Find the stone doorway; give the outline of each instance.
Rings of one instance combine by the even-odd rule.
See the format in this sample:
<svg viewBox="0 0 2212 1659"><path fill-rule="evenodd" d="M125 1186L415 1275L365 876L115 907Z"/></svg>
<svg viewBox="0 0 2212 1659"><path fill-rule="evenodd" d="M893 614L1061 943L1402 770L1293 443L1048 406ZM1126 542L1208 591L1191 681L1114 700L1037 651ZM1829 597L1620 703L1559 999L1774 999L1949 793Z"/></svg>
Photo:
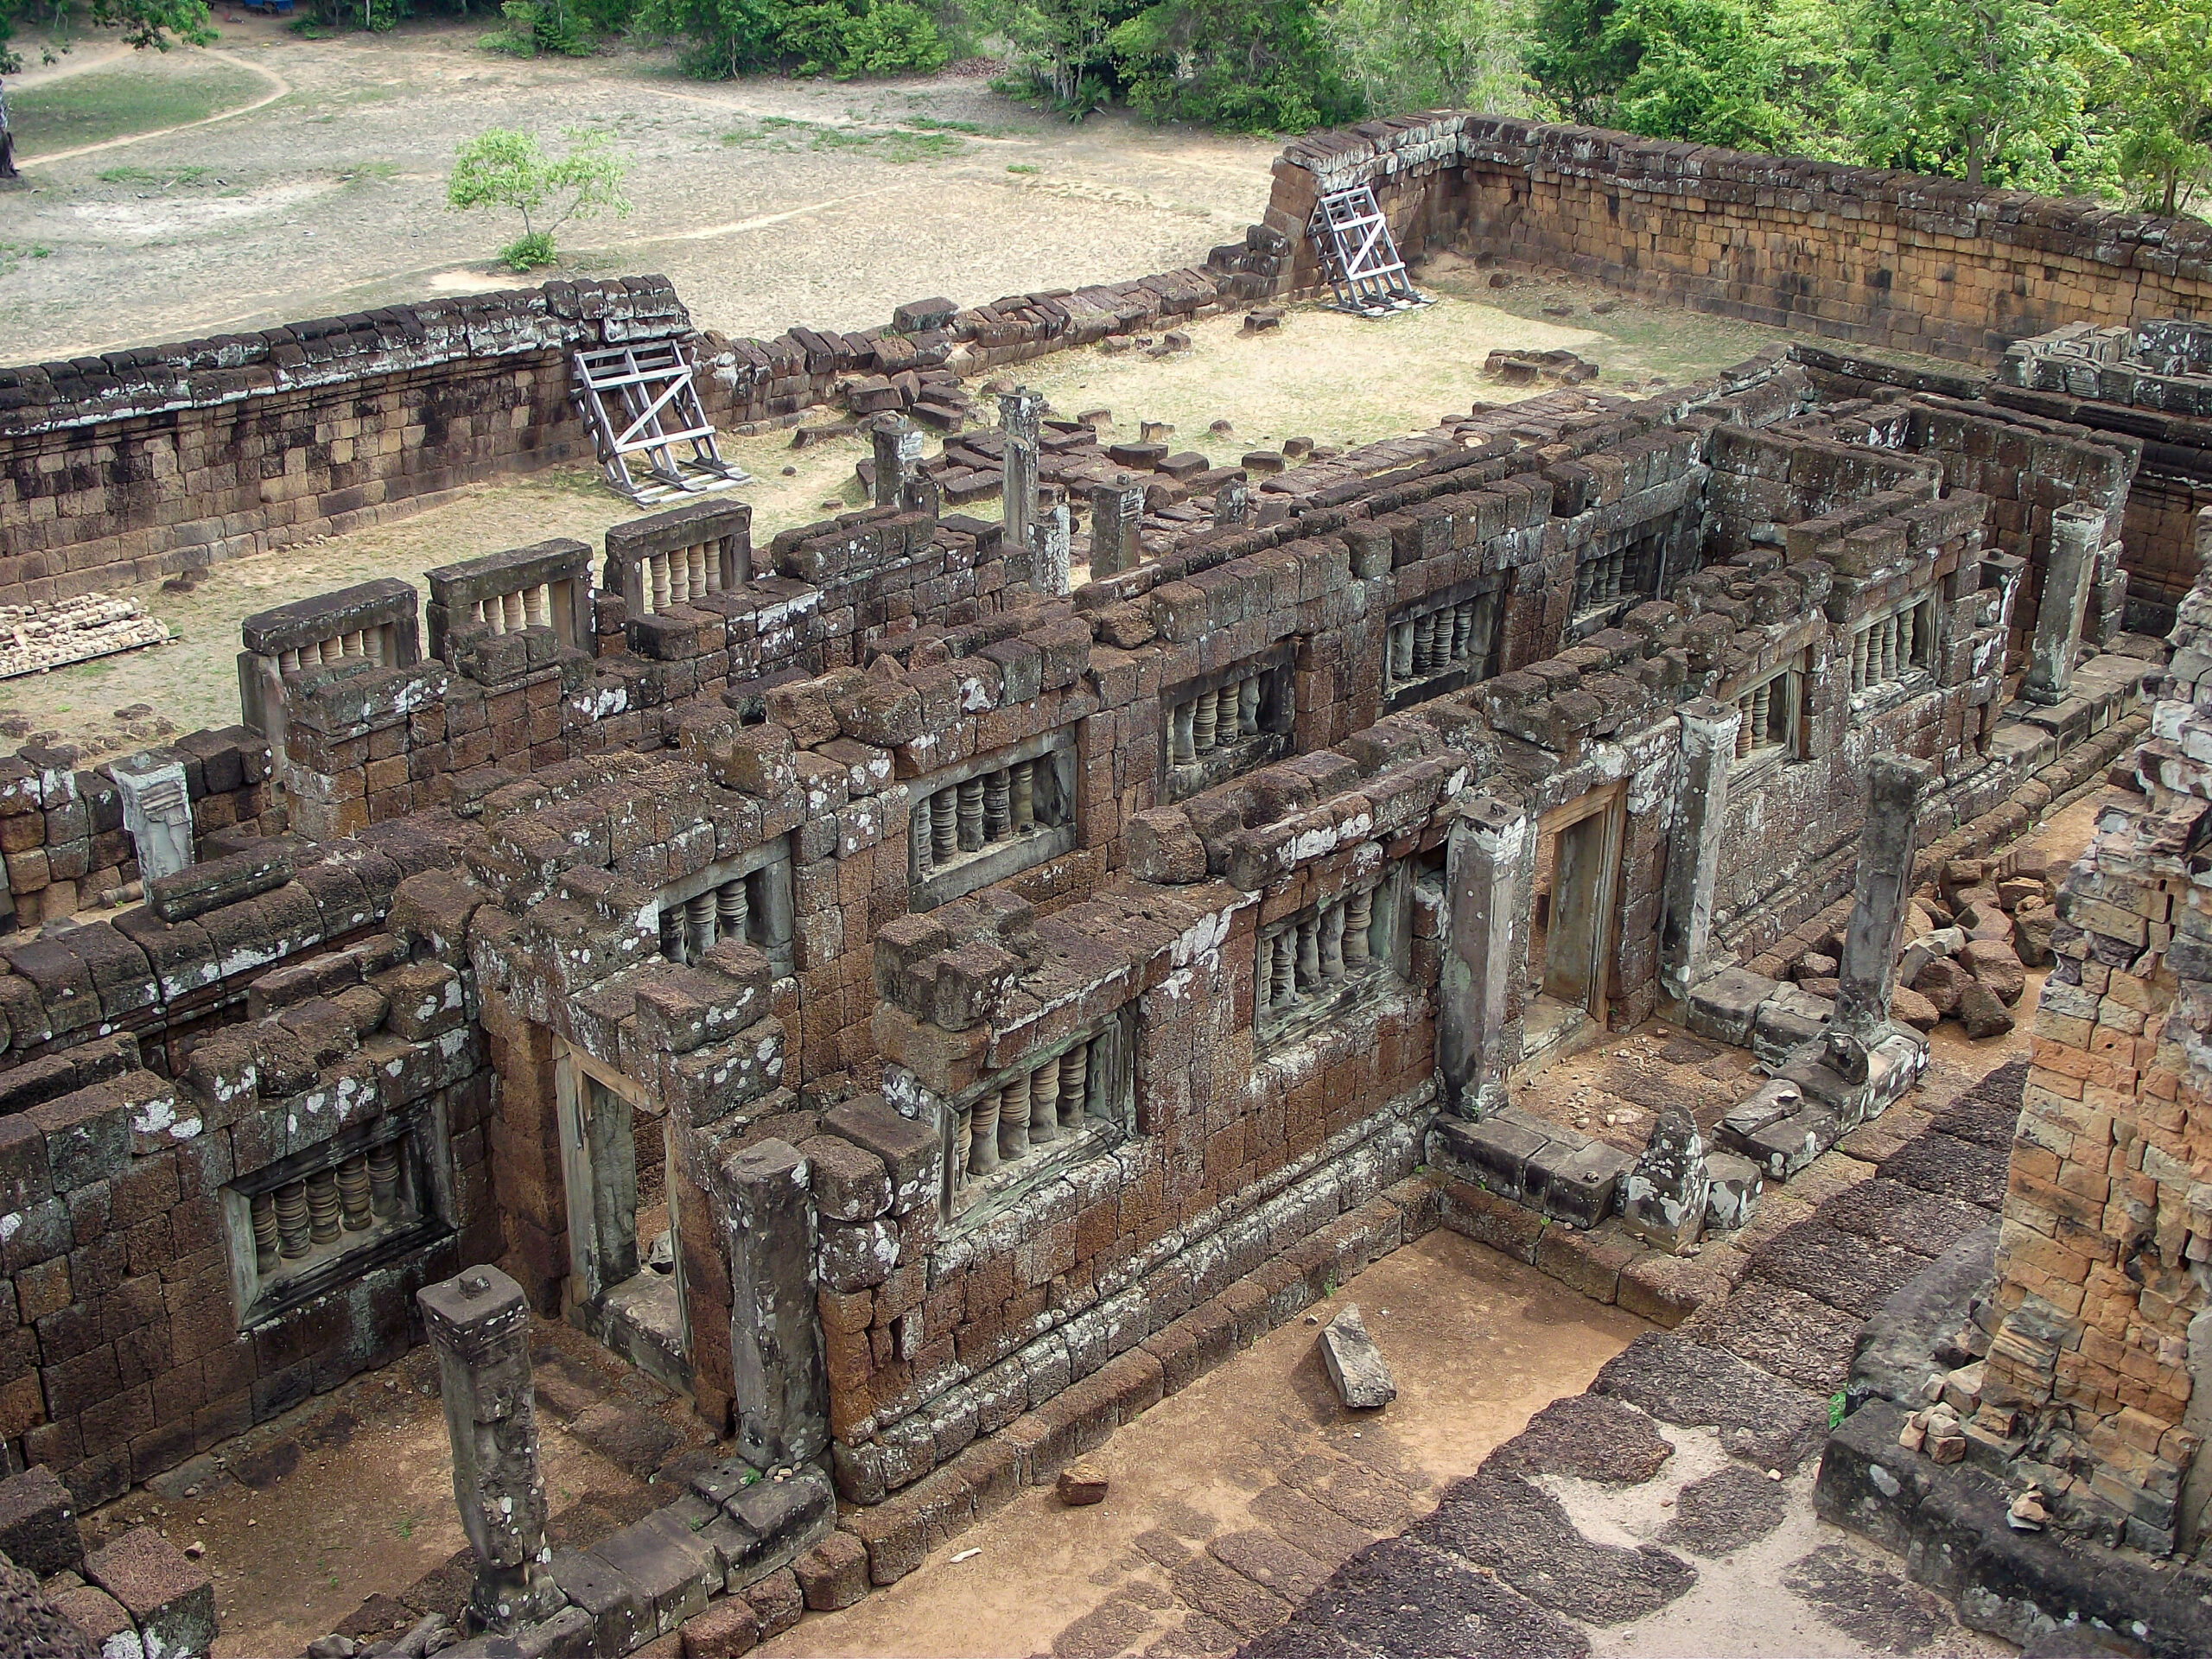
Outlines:
<svg viewBox="0 0 2212 1659"><path fill-rule="evenodd" d="M1553 810L1539 819L1533 869L1522 1066L1534 1068L1580 1047L1604 1029L1623 828L1624 785L1614 785Z"/></svg>
<svg viewBox="0 0 2212 1659"><path fill-rule="evenodd" d="M648 1090L556 1038L556 1076L570 1256L567 1317L604 1344L669 1387L689 1392L690 1339L677 1231L676 1197L664 1109Z"/></svg>

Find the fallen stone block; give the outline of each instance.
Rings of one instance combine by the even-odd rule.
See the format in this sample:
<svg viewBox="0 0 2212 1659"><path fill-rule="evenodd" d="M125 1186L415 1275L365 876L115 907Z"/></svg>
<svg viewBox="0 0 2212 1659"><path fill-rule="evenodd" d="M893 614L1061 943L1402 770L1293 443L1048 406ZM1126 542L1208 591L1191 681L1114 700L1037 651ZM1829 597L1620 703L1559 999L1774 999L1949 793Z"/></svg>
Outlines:
<svg viewBox="0 0 2212 1659"><path fill-rule="evenodd" d="M1355 1409L1376 1409L1395 1398L1395 1383L1383 1357L1368 1332L1357 1304L1349 1304L1322 1330L1321 1344L1324 1361L1333 1385L1346 1406Z"/></svg>
<svg viewBox="0 0 2212 1659"><path fill-rule="evenodd" d="M39 1465L0 1482L0 1553L21 1567L44 1579L63 1572L80 1570L84 1559L73 1499L68 1489L46 1465Z"/></svg>
<svg viewBox="0 0 2212 1659"><path fill-rule="evenodd" d="M86 1558L85 1574L128 1610L148 1653L166 1659L207 1659L218 1632L211 1574L151 1528L132 1529Z"/></svg>
<svg viewBox="0 0 2212 1659"><path fill-rule="evenodd" d="M1726 1152L1708 1153L1706 1162L1708 1186L1706 1224L1708 1229L1735 1230L1745 1225L1756 1210L1763 1188L1763 1176L1759 1166L1742 1156Z"/></svg>
<svg viewBox="0 0 2212 1659"><path fill-rule="evenodd" d="M1073 1507L1087 1506L1102 1502L1109 1492L1109 1478L1096 1465L1085 1462L1078 1462L1061 1470L1056 1484L1056 1496L1064 1505Z"/></svg>

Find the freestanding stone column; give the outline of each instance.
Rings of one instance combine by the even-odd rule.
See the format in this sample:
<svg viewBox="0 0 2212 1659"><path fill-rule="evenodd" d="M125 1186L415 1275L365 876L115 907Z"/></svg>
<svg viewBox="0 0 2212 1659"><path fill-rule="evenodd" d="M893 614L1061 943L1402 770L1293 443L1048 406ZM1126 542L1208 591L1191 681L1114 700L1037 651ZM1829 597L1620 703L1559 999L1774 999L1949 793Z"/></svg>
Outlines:
<svg viewBox="0 0 2212 1659"><path fill-rule="evenodd" d="M873 505L879 506L901 507L906 504L909 478L921 458L925 441L921 431L905 417L880 418L871 429L874 449Z"/></svg>
<svg viewBox="0 0 2212 1659"><path fill-rule="evenodd" d="M1889 1028L1889 1014L1905 906L1910 890L1920 800L1934 773L1928 763L1886 752L1874 758L1855 875L1853 906L1844 935L1834 1024L1837 1030L1871 1047Z"/></svg>
<svg viewBox="0 0 2212 1659"><path fill-rule="evenodd" d="M1217 529L1243 528L1251 522L1252 510L1249 491L1243 476L1231 476L1222 483L1215 494L1214 524Z"/></svg>
<svg viewBox="0 0 2212 1659"><path fill-rule="evenodd" d="M1678 1003L1688 1000L1695 970L1707 949L1727 796L1727 777L1742 717L1735 704L1698 697L1678 709L1681 734L1682 760L1665 878L1665 901L1661 937L1661 977L1665 992Z"/></svg>
<svg viewBox="0 0 2212 1659"><path fill-rule="evenodd" d="M1031 525L1031 583L1040 595L1065 596L1071 589L1071 532L1070 514L1064 491L1058 486L1046 486L1041 493L1037 515Z"/></svg>
<svg viewBox="0 0 2212 1659"><path fill-rule="evenodd" d="M180 873L195 862L194 835L186 771L181 762L157 763L151 755L143 753L112 763L110 770L121 798L125 830L130 836L143 882Z"/></svg>
<svg viewBox="0 0 2212 1659"><path fill-rule="evenodd" d="M1143 508L1143 488L1127 474L1122 474L1115 483L1096 485L1091 490L1090 572L1093 578L1131 569L1141 562L1141 519Z"/></svg>
<svg viewBox="0 0 2212 1659"><path fill-rule="evenodd" d="M807 1160L789 1143L771 1137L733 1153L721 1164L733 1295L731 1338L738 1449L761 1467L789 1465L817 1456L828 1442L826 1370L817 1304L817 1221Z"/></svg>
<svg viewBox="0 0 2212 1659"><path fill-rule="evenodd" d="M521 1286L494 1267L483 1266L418 1291L418 1302L440 1365L441 1387L453 1454L454 1492L464 1530L478 1558L467 1613L474 1628L505 1632L552 1615L565 1601L547 1572L546 1500L539 1467L529 1347L529 1308Z"/></svg>
<svg viewBox="0 0 2212 1659"><path fill-rule="evenodd" d="M1441 962L1437 1046L1450 1107L1474 1119L1505 1104L1504 1081L1507 1071L1519 1058L1519 1009L1515 982L1525 970L1526 936L1517 897L1518 879L1532 830L1520 807L1490 797L1462 801L1451 822L1446 853L1447 946Z"/></svg>
<svg viewBox="0 0 2212 1659"><path fill-rule="evenodd" d="M1036 516L1038 480L1038 446L1044 398L1023 387L1000 396L1001 425L1005 435L1002 469L1003 545L1014 555L1033 549L1032 529Z"/></svg>
<svg viewBox="0 0 2212 1659"><path fill-rule="evenodd" d="M2090 590L2095 581L2107 518L2101 510L2078 503L2057 508L2052 514L2050 543L2026 675L2020 691L2025 699L2045 706L2060 702L2068 696Z"/></svg>

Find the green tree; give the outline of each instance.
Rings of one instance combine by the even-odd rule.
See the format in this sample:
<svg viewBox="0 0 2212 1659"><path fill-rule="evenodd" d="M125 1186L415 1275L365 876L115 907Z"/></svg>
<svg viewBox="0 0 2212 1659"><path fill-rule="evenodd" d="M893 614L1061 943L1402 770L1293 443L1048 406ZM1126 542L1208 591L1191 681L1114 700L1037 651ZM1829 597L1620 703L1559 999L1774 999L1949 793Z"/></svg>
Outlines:
<svg viewBox="0 0 2212 1659"><path fill-rule="evenodd" d="M2081 24L2097 32L2112 52L2100 86L2100 102L2111 111L2117 131L2113 161L2131 196L2146 208L2169 216L2185 211L2212 175L2212 0L2080 0L2074 13Z"/></svg>
<svg viewBox="0 0 2212 1659"><path fill-rule="evenodd" d="M1341 74L1356 89L1367 113L1380 115L1424 108L1458 107L1502 114L1525 113L1531 106L1529 81L1522 60L1530 43L1527 17L1522 6L1486 3L1484 0L1341 0L1321 14L1322 24Z"/></svg>
<svg viewBox="0 0 2212 1659"><path fill-rule="evenodd" d="M1780 6L1755 6L1747 0L1628 0L1609 22L1609 33L1635 53L1635 67L1615 94L1614 118L1624 130L1745 150L1817 154L1834 151L1825 89L1832 86L1840 55L1832 10L1821 0L1787 0Z"/></svg>
<svg viewBox="0 0 2212 1659"><path fill-rule="evenodd" d="M1343 78L1311 0L1160 0L1115 27L1108 36L1119 79L1132 106L1156 118L1179 118L1234 130L1261 132L1300 131L1357 117L1360 100Z"/></svg>
<svg viewBox="0 0 2212 1659"><path fill-rule="evenodd" d="M1616 28L1617 0L1534 0L1526 56L1527 69L1544 102L1565 120L1585 124L1603 124L1613 119L1614 102L1620 90L1636 69L1642 53L1637 32Z"/></svg>
<svg viewBox="0 0 2212 1659"><path fill-rule="evenodd" d="M1116 29L1146 10L1142 0L983 0L976 15L979 24L1001 35L1012 48L1017 75L1000 86L1007 92L1033 91L1077 120L1111 101L1124 90L1121 61L1109 38Z"/></svg>
<svg viewBox="0 0 2212 1659"><path fill-rule="evenodd" d="M636 28L640 34L682 41L687 70L703 79L725 79L758 69L788 67L806 74L856 75L935 70L947 60L950 52L929 13L912 0L643 0L637 11Z"/></svg>
<svg viewBox="0 0 2212 1659"><path fill-rule="evenodd" d="M1868 163L1955 175L1977 187L1988 183L2053 193L2098 182L2099 159L2095 124L2088 106L2091 66L2107 48L2045 0L1861 0L1852 20L1852 70L1842 102L1843 121Z"/></svg>
<svg viewBox="0 0 2212 1659"><path fill-rule="evenodd" d="M618 217L627 214L630 205L620 191L629 162L613 152L609 134L567 128L568 152L556 159L546 155L534 135L505 129L492 129L461 144L447 189L448 206L454 210L504 209L519 214L524 235L499 251L499 257L510 270L523 272L555 262L554 233L567 222L611 209Z"/></svg>
<svg viewBox="0 0 2212 1659"><path fill-rule="evenodd" d="M216 41L207 0L89 0L85 16L93 28L118 29L124 42L137 49L167 50L176 42L205 47ZM38 12L47 13L57 27L67 22L69 8L45 3L45 0L0 0L0 73L19 73L22 60L9 46L19 22ZM58 48L49 48L45 54L50 62Z"/></svg>

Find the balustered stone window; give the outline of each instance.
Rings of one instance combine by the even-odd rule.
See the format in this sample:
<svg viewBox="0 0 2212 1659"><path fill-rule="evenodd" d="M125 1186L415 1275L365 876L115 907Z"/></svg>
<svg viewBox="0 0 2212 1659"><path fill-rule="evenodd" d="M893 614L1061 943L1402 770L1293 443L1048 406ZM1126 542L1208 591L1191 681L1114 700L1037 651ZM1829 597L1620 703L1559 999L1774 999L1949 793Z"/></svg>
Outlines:
<svg viewBox="0 0 2212 1659"><path fill-rule="evenodd" d="M1480 594L1424 601L1424 607L1394 617L1387 632L1383 666L1383 689L1387 705L1394 709L1485 677L1492 653L1497 599L1495 589Z"/></svg>
<svg viewBox="0 0 2212 1659"><path fill-rule="evenodd" d="M338 1287L448 1231L435 1191L433 1149L442 1146L442 1112L391 1113L242 1178L223 1192L234 1292L240 1327L250 1327Z"/></svg>
<svg viewBox="0 0 2212 1659"><path fill-rule="evenodd" d="M670 885L660 895L661 953L669 962L696 963L716 944L733 938L762 950L779 975L791 973L793 912L791 867L787 844L779 840Z"/></svg>
<svg viewBox="0 0 2212 1659"><path fill-rule="evenodd" d="M379 667L399 665L395 627L388 623L332 636L316 644L276 652L277 664L280 673L297 673L321 666L363 662Z"/></svg>
<svg viewBox="0 0 2212 1659"><path fill-rule="evenodd" d="M1740 719L1733 755L1738 763L1773 753L1795 758L1796 752L1803 676L1795 669L1786 665L1771 672L1755 684L1740 690L1735 699Z"/></svg>
<svg viewBox="0 0 2212 1659"><path fill-rule="evenodd" d="M1933 600L1921 598L1885 615L1854 624L1849 639L1847 660L1851 693L1856 696L1888 683L1901 682L1913 671L1932 669L1935 639Z"/></svg>
<svg viewBox="0 0 2212 1659"><path fill-rule="evenodd" d="M639 571L641 595L650 613L663 614L673 607L689 604L706 595L723 591L724 553L721 537L641 556Z"/></svg>
<svg viewBox="0 0 2212 1659"><path fill-rule="evenodd" d="M1084 1037L1030 1054L956 1099L946 1114L944 1210L947 1219L981 1220L1033 1185L1039 1178L1106 1152L1127 1136L1134 1120L1126 1012Z"/></svg>
<svg viewBox="0 0 2212 1659"><path fill-rule="evenodd" d="M552 628L565 645L577 643L568 636L572 632L571 582L567 580L537 583L515 590L468 602L459 621L485 624L494 636L520 632L528 627Z"/></svg>
<svg viewBox="0 0 2212 1659"><path fill-rule="evenodd" d="M1593 613L1611 613L1624 607L1622 601L1640 602L1655 595L1664 532L1653 532L1637 537L1624 533L1599 539L1582 548L1576 559L1574 613L1578 624L1584 621Z"/></svg>
<svg viewBox="0 0 2212 1659"><path fill-rule="evenodd" d="M1180 800L1282 756L1289 749L1294 712L1291 661L1294 647L1287 643L1261 658L1173 690L1166 696L1166 800Z"/></svg>
<svg viewBox="0 0 2212 1659"><path fill-rule="evenodd" d="M1053 733L952 767L913 786L910 828L910 909L924 911L1023 871L1070 849L1075 843L1075 751L1069 734Z"/></svg>
<svg viewBox="0 0 2212 1659"><path fill-rule="evenodd" d="M1263 925L1259 931L1254 997L1254 1032L1262 1050L1312 1034L1313 1028L1377 985L1401 983L1408 964L1411 874L1402 859L1293 916Z"/></svg>

